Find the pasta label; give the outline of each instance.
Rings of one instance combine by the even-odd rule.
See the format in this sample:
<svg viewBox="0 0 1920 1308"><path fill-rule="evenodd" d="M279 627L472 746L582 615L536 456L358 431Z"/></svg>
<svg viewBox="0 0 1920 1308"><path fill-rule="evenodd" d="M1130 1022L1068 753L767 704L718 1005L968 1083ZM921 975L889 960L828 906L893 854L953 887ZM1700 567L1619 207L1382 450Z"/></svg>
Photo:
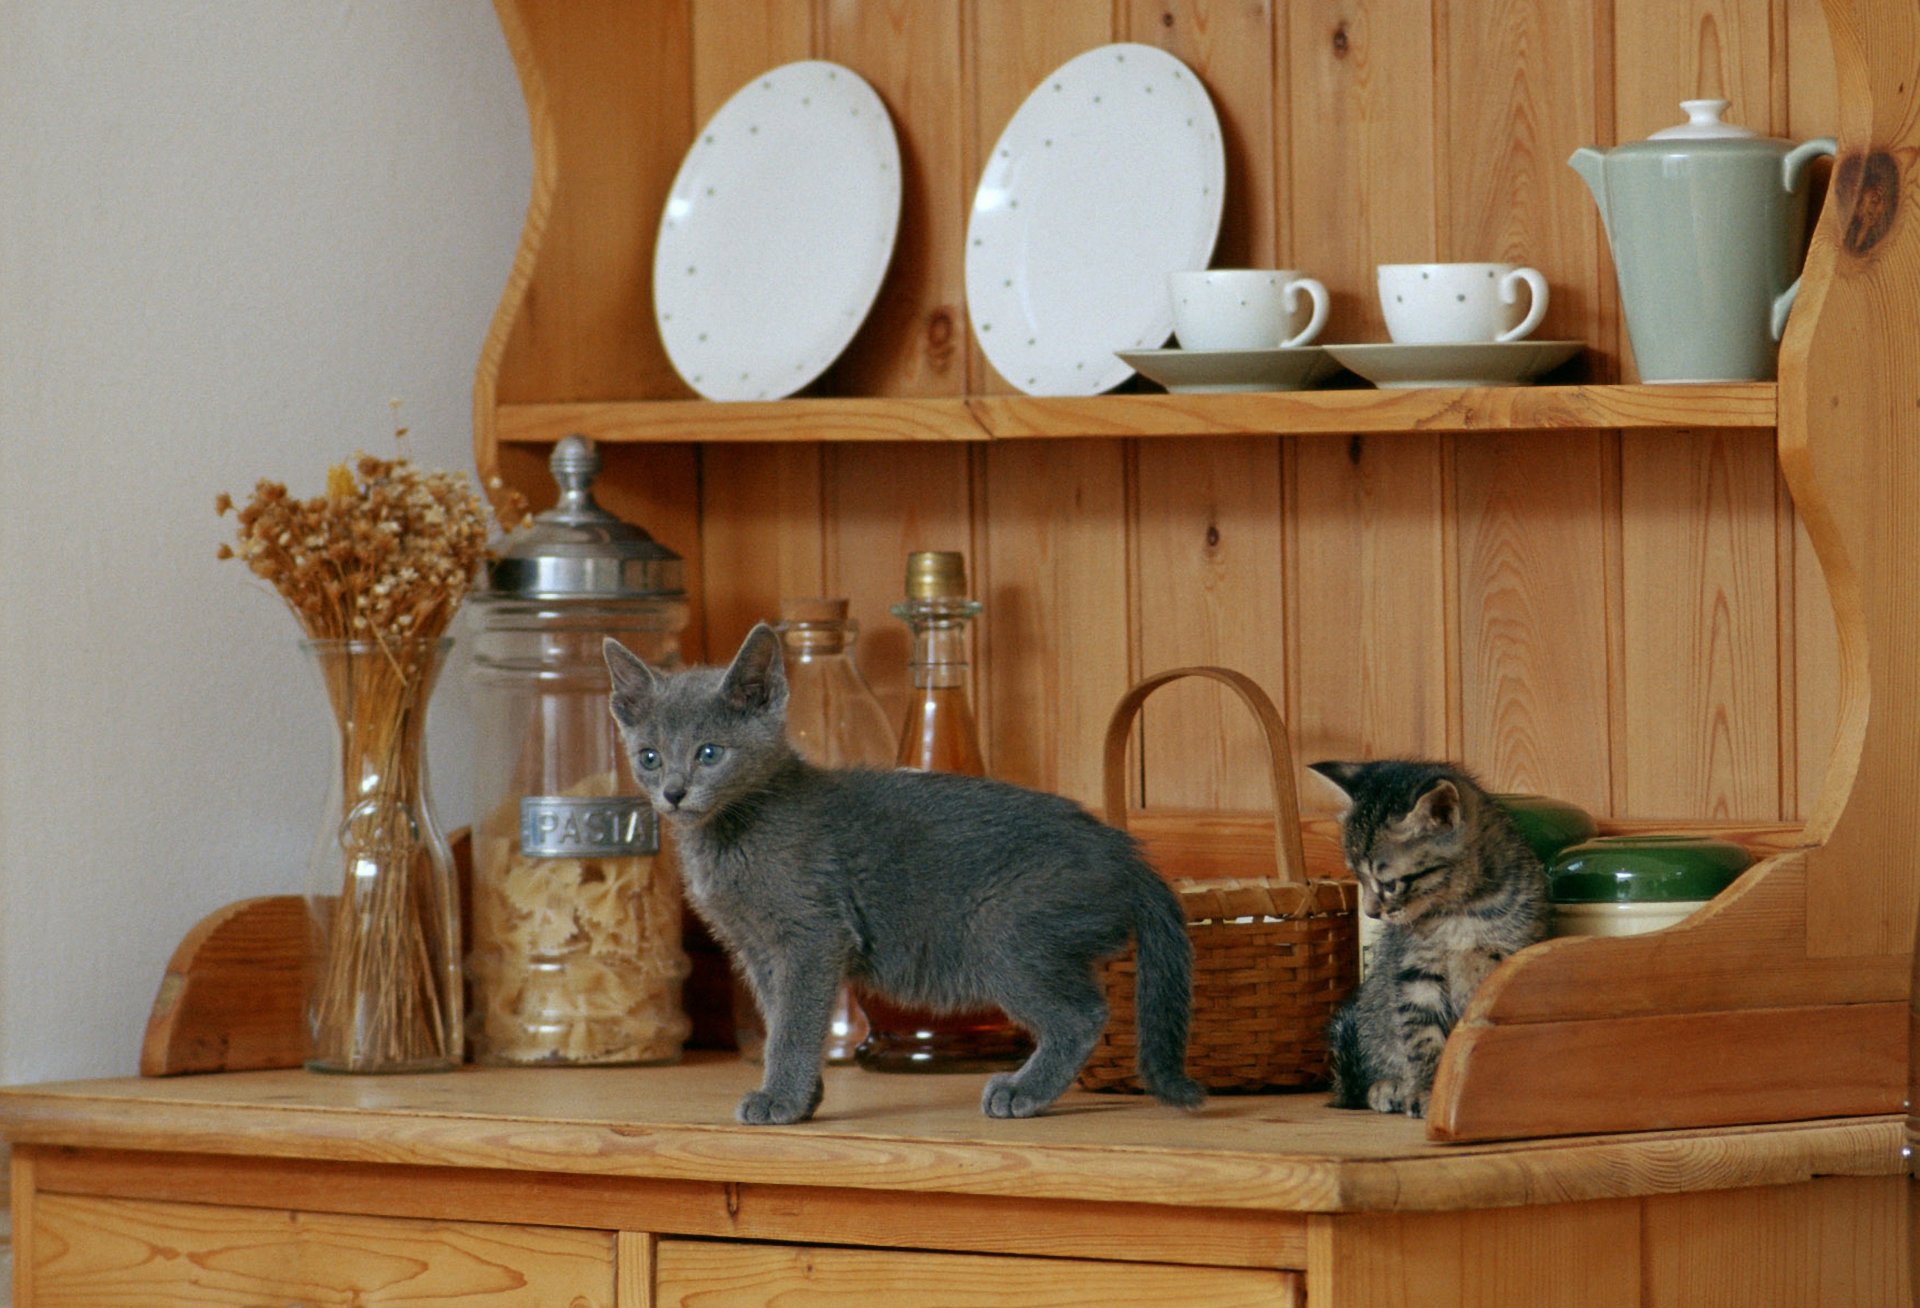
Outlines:
<svg viewBox="0 0 1920 1308"><path fill-rule="evenodd" d="M660 848L656 815L646 801L634 797L582 798L562 796L525 796L520 803L520 853L533 858L623 857L654 854Z"/></svg>

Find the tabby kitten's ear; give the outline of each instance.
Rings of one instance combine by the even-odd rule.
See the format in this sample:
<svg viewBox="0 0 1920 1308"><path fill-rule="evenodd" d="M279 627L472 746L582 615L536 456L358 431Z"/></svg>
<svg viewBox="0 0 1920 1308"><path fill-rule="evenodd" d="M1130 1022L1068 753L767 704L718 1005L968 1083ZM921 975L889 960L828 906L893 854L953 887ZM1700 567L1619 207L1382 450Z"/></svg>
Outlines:
<svg viewBox="0 0 1920 1308"><path fill-rule="evenodd" d="M774 712L784 708L788 691L778 637L769 625L760 622L749 632L723 679L720 691L721 700L732 707L751 712Z"/></svg>
<svg viewBox="0 0 1920 1308"><path fill-rule="evenodd" d="M1452 781L1442 778L1434 781L1417 798L1407 817L1407 825L1414 831L1424 833L1445 833L1461 826L1464 820L1463 809L1463 798L1459 789Z"/></svg>
<svg viewBox="0 0 1920 1308"><path fill-rule="evenodd" d="M612 680L611 711L616 720L624 726L631 728L647 715L656 694L659 678L652 668L615 638L608 637L603 640L603 652Z"/></svg>
<svg viewBox="0 0 1920 1308"><path fill-rule="evenodd" d="M1339 792L1344 802L1351 806L1353 789L1366 766L1360 763L1323 761L1308 765L1310 770L1323 778Z"/></svg>

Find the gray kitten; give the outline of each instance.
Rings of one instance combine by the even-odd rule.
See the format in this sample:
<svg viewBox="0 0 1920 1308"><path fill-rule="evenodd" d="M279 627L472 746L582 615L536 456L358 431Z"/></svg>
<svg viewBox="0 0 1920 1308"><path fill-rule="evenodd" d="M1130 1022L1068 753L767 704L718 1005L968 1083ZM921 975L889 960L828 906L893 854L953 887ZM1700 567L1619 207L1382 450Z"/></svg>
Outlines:
<svg viewBox="0 0 1920 1308"><path fill-rule="evenodd" d="M1351 801L1342 823L1343 853L1361 886L1363 911L1384 924L1362 983L1329 1025L1333 1106L1423 1116L1444 1042L1482 979L1505 957L1545 936L1550 911L1543 865L1505 811L1466 772L1446 764L1383 759L1364 763L1323 762L1309 765Z"/></svg>
<svg viewBox="0 0 1920 1308"><path fill-rule="evenodd" d="M1093 967L1137 937L1140 1080L1163 1102L1194 1109L1205 1094L1183 1071L1191 1002L1191 948L1178 899L1139 854L1132 840L1064 798L978 777L904 770L823 769L801 759L784 737L787 687L778 638L764 623L750 631L731 666L658 673L614 639L604 643L614 685L610 704L637 781L674 832L689 899L741 966L767 1020L763 1083L737 1106L741 1123L791 1123L809 1118L822 1097L821 1053L837 988L848 977L902 1004L945 1012L997 1006L1036 1037L1036 1048L1022 1067L988 1080L981 1105L989 1117L1025 1117L1040 1113L1070 1086L1105 1027L1107 1012Z"/></svg>

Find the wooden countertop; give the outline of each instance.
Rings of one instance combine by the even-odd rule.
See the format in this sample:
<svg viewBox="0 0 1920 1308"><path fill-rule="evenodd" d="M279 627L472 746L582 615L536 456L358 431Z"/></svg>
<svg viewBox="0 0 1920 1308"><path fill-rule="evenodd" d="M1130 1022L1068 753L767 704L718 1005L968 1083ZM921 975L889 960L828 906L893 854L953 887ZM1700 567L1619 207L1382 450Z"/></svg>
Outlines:
<svg viewBox="0 0 1920 1308"><path fill-rule="evenodd" d="M726 1055L698 1055L673 1068L481 1070L419 1076L337 1076L295 1070L32 1085L0 1089L0 1134L17 1144L640 1177L1104 1201L1287 1212L1438 1211L1789 1183L1819 1175L1897 1175L1902 1136L1893 1116L1728 1128L1475 1145L1432 1145L1417 1121L1326 1108L1321 1095L1218 1096L1193 1116L1136 1096L1072 1092L1046 1117L1019 1122L986 1120L978 1111L981 1075L886 1075L831 1068L817 1119L798 1127L742 1128L732 1122L733 1103L758 1081L758 1069Z"/></svg>

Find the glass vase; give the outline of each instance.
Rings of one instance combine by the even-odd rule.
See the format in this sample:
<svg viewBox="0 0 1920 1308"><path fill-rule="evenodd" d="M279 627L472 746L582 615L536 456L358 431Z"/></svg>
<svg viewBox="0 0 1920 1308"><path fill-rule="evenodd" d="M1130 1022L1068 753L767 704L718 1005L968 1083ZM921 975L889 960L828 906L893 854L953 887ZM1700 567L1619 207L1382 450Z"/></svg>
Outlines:
<svg viewBox="0 0 1920 1308"><path fill-rule="evenodd" d="M327 697L333 720L333 764L319 831L309 860L307 890L309 939L306 998L310 1069L332 1072L414 1072L454 1068L462 1059L462 996L458 897L451 852L432 810L425 743L428 702L451 640L317 641L302 644Z"/></svg>

